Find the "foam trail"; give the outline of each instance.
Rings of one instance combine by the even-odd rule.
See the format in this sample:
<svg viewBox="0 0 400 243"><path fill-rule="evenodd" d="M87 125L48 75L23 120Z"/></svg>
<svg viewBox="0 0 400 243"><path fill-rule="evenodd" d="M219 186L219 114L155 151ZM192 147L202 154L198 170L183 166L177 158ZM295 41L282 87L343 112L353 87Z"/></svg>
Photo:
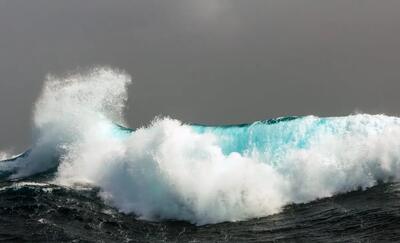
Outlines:
<svg viewBox="0 0 400 243"><path fill-rule="evenodd" d="M19 178L57 167L55 183L70 186L85 183L100 187L100 196L108 203L127 213L134 213L144 219L157 220L170 219L185 220L198 224L202 224L241 220L277 213L285 204L305 202L347 191L373 186L379 181L399 180L400 173L400 118L381 115L360 114L343 117L322 118L311 116L256 122L248 125L212 127L186 124L171 118L156 119L148 126L133 131L116 125L124 123L122 114L127 97L126 88L131 79L124 72L98 68L83 74L77 74L64 78L49 77L36 107L34 119L36 130L35 142L29 154L15 160L10 178Z"/></svg>

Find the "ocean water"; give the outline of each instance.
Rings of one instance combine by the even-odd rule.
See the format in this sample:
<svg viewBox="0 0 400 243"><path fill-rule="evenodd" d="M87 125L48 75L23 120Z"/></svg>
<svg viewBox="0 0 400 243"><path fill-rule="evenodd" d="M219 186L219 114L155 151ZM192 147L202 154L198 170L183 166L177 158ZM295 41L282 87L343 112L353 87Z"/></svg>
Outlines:
<svg viewBox="0 0 400 243"><path fill-rule="evenodd" d="M0 241L85 241L126 242L183 241L200 242L225 241L230 242L263 241L399 241L400 209L399 197L400 157L400 118L383 115L356 114L343 117L285 117L237 125L211 126L188 124L168 117L157 118L146 127L130 129L124 120L123 115L130 77L124 72L108 68L95 68L87 72L62 77L48 76L42 92L36 104L33 117L34 134L31 147L23 153L15 156L0 153Z"/></svg>

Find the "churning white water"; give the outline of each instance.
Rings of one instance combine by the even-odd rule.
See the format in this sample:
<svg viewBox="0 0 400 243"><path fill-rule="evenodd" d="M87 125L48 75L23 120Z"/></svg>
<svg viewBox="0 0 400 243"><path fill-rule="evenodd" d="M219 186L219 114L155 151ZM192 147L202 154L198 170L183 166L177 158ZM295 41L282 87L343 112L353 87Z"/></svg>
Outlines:
<svg viewBox="0 0 400 243"><path fill-rule="evenodd" d="M17 159L9 168L11 178L24 177L53 168L57 168L55 183L68 186L86 183L100 188L100 197L123 212L134 213L144 219L156 220L169 219L185 220L198 224L202 224L241 220L277 213L285 204L305 202L347 191L373 186L379 181L397 180L400 175L400 118L381 115L358 114L345 117L322 118L310 116L275 123L257 122L245 126L209 127L189 125L170 118L156 119L146 127L140 128L132 132L121 128L115 124L124 124L123 112L127 96L127 87L132 80L126 73L108 68L96 68L85 73L75 74L63 78L48 77L34 112L35 139L28 156Z"/></svg>

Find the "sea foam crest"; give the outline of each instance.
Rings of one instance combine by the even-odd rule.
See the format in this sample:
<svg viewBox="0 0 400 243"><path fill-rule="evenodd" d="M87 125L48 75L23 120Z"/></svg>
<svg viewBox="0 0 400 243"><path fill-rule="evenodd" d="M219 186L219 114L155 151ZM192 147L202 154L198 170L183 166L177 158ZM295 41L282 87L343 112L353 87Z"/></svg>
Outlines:
<svg viewBox="0 0 400 243"><path fill-rule="evenodd" d="M126 88L130 81L129 75L110 69L98 68L84 74L78 74L63 78L49 78L36 107L34 119L37 131L32 152L27 156L16 161L18 166L10 177L17 178L46 170L52 167L57 168L55 183L70 186L90 184L100 188L100 197L123 212L137 214L141 219L157 220L170 219L185 220L198 224L202 224L241 220L277 213L285 204L306 202L335 194L372 186L379 181L398 180L400 175L400 119L394 116L358 114L345 117L322 118L311 116L274 123L258 122L244 126L208 127L189 125L170 118L155 119L149 126L137 129L133 132L122 129L114 124L123 122L122 114L127 97Z"/></svg>

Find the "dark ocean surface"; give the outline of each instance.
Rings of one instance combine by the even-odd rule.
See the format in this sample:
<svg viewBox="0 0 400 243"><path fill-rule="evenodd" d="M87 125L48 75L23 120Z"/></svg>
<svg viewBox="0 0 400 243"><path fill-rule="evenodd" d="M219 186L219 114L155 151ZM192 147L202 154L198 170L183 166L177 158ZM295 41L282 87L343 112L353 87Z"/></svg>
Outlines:
<svg viewBox="0 0 400 243"><path fill-rule="evenodd" d="M197 226L181 221L150 222L136 219L134 215L129 215L118 212L115 208L108 206L98 197L96 188L90 188L72 189L45 183L50 175L44 175L17 181L2 182L0 190L0 241L5 242L396 242L400 241L400 183L382 183L366 190L360 190L304 204L287 205L281 213L261 218L238 222L230 222L201 226Z"/></svg>

